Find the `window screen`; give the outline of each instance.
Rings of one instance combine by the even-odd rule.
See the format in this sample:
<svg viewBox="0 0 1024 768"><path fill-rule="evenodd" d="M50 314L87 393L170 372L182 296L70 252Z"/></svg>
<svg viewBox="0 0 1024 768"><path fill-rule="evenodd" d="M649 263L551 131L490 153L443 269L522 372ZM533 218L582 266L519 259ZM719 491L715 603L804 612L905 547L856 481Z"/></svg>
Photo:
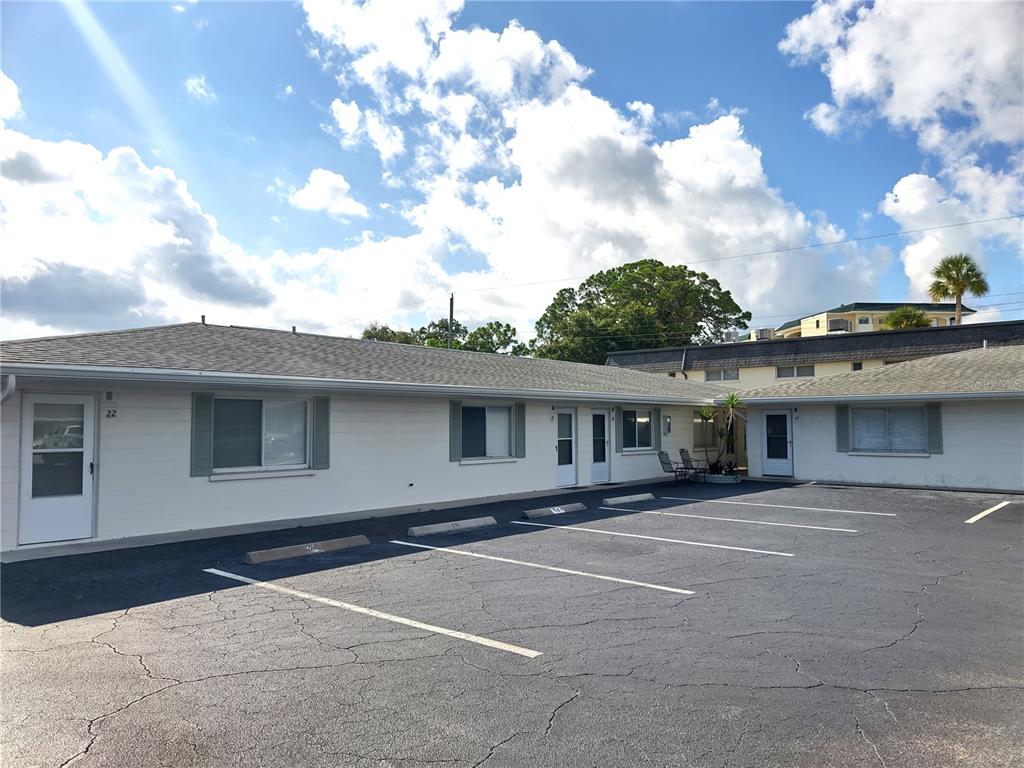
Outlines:
<svg viewBox="0 0 1024 768"><path fill-rule="evenodd" d="M486 456L499 457L511 456L511 407L486 407Z"/></svg>
<svg viewBox="0 0 1024 768"><path fill-rule="evenodd" d="M648 410L622 410L623 428L623 448L650 448L652 444L652 412Z"/></svg>
<svg viewBox="0 0 1024 768"><path fill-rule="evenodd" d="M916 407L902 407L900 408L857 408L852 410L853 438L853 450L858 451L926 452L927 448L927 428L924 408Z"/></svg>
<svg viewBox="0 0 1024 768"><path fill-rule="evenodd" d="M304 465L306 461L307 433L307 403L303 401L269 401L264 401L263 464L267 466Z"/></svg>
<svg viewBox="0 0 1024 768"><path fill-rule="evenodd" d="M508 406L463 406L462 411L462 458L508 457L512 455L512 409Z"/></svg>
<svg viewBox="0 0 1024 768"><path fill-rule="evenodd" d="M256 467L261 465L262 413L262 401L243 399L216 399L214 403L213 426L213 468Z"/></svg>
<svg viewBox="0 0 1024 768"><path fill-rule="evenodd" d="M216 469L303 466L308 464L307 450L308 440L308 402L304 400L271 400L215 398L213 412L213 446L212 467Z"/></svg>
<svg viewBox="0 0 1024 768"><path fill-rule="evenodd" d="M486 408L465 406L462 410L462 456L466 458L481 458L486 456L487 443L486 438Z"/></svg>

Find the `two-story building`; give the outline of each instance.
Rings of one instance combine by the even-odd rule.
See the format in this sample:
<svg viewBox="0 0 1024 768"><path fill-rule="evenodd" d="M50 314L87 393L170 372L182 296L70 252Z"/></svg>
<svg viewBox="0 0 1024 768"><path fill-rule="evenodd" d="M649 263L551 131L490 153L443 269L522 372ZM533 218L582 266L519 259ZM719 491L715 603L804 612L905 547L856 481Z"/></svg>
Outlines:
<svg viewBox="0 0 1024 768"><path fill-rule="evenodd" d="M931 327L941 327L956 326L954 303L912 303L853 302L787 322L775 329L772 335L776 338L800 338L833 334L870 332L884 330L882 321L889 312L901 307L908 306L923 310L928 317ZM756 330L751 332L748 340L763 340ZM974 314L975 310L963 306L962 315Z"/></svg>

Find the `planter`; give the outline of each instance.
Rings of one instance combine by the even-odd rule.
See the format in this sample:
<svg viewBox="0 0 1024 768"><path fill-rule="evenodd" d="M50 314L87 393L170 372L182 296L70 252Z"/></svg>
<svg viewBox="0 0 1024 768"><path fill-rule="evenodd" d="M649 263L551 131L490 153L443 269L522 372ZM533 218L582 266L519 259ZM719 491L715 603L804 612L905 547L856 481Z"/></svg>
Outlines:
<svg viewBox="0 0 1024 768"><path fill-rule="evenodd" d="M738 475L717 475L707 474L701 476L700 481L715 484L733 484L741 482L741 477Z"/></svg>

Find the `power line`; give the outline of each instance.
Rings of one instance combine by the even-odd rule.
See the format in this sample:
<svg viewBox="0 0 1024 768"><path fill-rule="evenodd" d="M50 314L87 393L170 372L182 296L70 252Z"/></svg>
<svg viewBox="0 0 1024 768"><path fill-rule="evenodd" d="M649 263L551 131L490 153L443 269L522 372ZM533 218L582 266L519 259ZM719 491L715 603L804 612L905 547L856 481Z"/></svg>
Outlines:
<svg viewBox="0 0 1024 768"><path fill-rule="evenodd" d="M680 336L691 337L687 332L681 331L677 332L671 332L639 334L604 334L582 335L558 335L558 340L580 339L623 340L653 338L670 338ZM1014 301L978 306L983 307L975 314L983 314L988 312L997 311L997 307L1004 307L1014 305L1022 305L1012 310L1024 309L1024 299Z"/></svg>
<svg viewBox="0 0 1024 768"><path fill-rule="evenodd" d="M1012 215L930 226L893 232L861 236L826 242L809 244L688 261L684 266L780 254L884 238L904 236L945 229L1017 219L1022 218L1023 214ZM479 288L462 289L459 293L476 293L497 290L503 290L584 280L592 275L583 275L563 278ZM372 317L383 317L397 311L428 303L435 299L429 298L385 310Z"/></svg>

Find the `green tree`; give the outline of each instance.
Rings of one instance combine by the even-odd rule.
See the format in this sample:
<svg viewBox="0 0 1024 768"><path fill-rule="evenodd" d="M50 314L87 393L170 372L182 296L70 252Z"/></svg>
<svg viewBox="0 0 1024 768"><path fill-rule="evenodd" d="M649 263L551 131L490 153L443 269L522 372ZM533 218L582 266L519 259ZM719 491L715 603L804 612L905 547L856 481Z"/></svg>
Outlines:
<svg viewBox="0 0 1024 768"><path fill-rule="evenodd" d="M364 339L418 345L422 344L418 332L412 329L405 331L392 329L387 325L374 322L362 331L361 337Z"/></svg>
<svg viewBox="0 0 1024 768"><path fill-rule="evenodd" d="M929 288L929 293L933 301L937 302L950 298L955 299L956 305L955 314L956 326L961 324L963 295L968 294L979 297L989 293L989 285L983 272L971 255L964 253L958 253L944 257L932 271L933 281Z"/></svg>
<svg viewBox="0 0 1024 768"><path fill-rule="evenodd" d="M910 306L902 306L894 309L889 312L882 318L881 323L882 327L886 329L901 329L925 327L930 326L930 321L926 311L918 307Z"/></svg>
<svg viewBox="0 0 1024 768"><path fill-rule="evenodd" d="M431 321L428 325L422 327L416 332L419 338L419 343L424 346L444 348L448 346L448 334L449 322L447 318ZM468 334L467 328L458 321L454 319L452 338L452 348L461 348Z"/></svg>
<svg viewBox="0 0 1024 768"><path fill-rule="evenodd" d="M528 354L529 347L516 339L517 329L509 324L496 321L492 321L469 332L460 348L473 351L505 354L520 356Z"/></svg>
<svg viewBox="0 0 1024 768"><path fill-rule="evenodd" d="M690 271L686 266L669 266L649 258L594 274L576 288L560 289L537 323L537 338L531 342L531 348L538 357L602 364L611 351L722 341L726 329L746 327L751 315L740 308L718 281L701 272Z"/></svg>

